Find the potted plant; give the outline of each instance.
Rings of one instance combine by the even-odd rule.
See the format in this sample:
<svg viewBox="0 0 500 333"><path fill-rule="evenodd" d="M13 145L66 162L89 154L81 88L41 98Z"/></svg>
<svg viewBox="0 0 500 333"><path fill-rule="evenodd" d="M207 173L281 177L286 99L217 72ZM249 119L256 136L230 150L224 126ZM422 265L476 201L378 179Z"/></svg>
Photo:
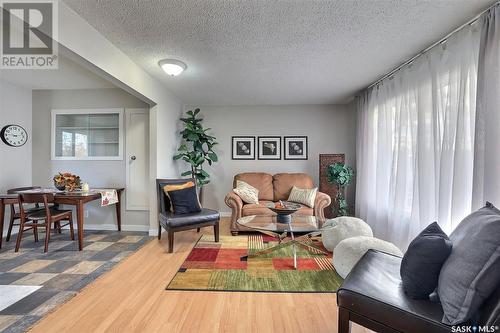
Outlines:
<svg viewBox="0 0 500 333"><path fill-rule="evenodd" d="M348 206L347 202L345 198L345 189L351 182L354 176L354 171L351 167L344 164L345 163L337 162L328 166L327 173L328 182L335 185L337 188L337 193L335 199L335 203L332 208L333 212L338 216L344 216L348 214Z"/></svg>
<svg viewBox="0 0 500 333"><path fill-rule="evenodd" d="M182 142L177 153L172 159L177 160L182 159L190 165L190 169L180 174L183 176L190 176L194 178L200 190L200 202L203 198L203 187L210 182L210 175L204 169L205 162L211 165L218 161L218 156L213 150L214 146L218 144L215 137L207 134L210 128L204 128L202 124L203 119L198 117L201 109L197 108L193 111L187 111L187 117L179 119L184 123L184 128L180 133L182 136Z"/></svg>

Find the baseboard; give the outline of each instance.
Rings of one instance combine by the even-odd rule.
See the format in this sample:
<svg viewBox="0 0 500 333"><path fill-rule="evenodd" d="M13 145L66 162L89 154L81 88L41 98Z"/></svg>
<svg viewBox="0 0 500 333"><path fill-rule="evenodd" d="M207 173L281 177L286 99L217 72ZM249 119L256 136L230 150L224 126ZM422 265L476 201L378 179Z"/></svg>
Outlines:
<svg viewBox="0 0 500 333"><path fill-rule="evenodd" d="M223 217L231 217L232 213L231 215L231 212L220 212L220 216Z"/></svg>

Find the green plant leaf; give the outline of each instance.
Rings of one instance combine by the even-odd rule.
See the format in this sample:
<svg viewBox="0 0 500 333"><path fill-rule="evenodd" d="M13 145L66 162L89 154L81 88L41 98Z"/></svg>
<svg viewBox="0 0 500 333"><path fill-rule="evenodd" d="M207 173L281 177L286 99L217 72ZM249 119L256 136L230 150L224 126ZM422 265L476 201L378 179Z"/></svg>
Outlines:
<svg viewBox="0 0 500 333"><path fill-rule="evenodd" d="M198 135L193 133L189 133L187 136L187 139L191 141L196 141L200 138L199 137Z"/></svg>
<svg viewBox="0 0 500 333"><path fill-rule="evenodd" d="M192 171L186 171L181 174L182 177L190 175L192 175Z"/></svg>
<svg viewBox="0 0 500 333"><path fill-rule="evenodd" d="M215 152L210 152L209 154L208 152L208 157L209 157L211 161L216 162L218 161L218 157L217 154L213 153Z"/></svg>

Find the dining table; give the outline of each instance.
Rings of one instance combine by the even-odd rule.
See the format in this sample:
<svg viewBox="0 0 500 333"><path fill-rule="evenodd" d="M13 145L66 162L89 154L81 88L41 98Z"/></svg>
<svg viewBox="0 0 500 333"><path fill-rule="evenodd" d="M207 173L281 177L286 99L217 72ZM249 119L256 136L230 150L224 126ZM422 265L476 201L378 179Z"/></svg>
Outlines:
<svg viewBox="0 0 500 333"><path fill-rule="evenodd" d="M61 204L75 206L76 208L76 214L78 242L78 248L80 252L83 248L84 228L84 204L101 199L101 192L95 188L87 192L79 191L68 192L68 191L55 192L51 191L54 195L54 204ZM19 204L19 194L0 194L0 250L2 246L5 212L5 207L12 204L17 205ZM121 232L121 195L124 189L125 188L106 188L106 190L117 190L118 201L115 204L117 228Z"/></svg>

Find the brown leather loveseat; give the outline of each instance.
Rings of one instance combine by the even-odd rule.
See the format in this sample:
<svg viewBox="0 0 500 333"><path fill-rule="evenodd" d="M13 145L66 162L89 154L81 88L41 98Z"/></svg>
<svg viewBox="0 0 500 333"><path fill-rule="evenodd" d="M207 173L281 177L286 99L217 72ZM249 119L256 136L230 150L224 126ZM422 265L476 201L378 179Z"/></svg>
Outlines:
<svg viewBox="0 0 500 333"><path fill-rule="evenodd" d="M291 190L294 185L300 188L315 188L312 178L308 174L302 173L280 173L273 175L257 172L245 173L238 174L234 177L233 188L236 187L236 181L239 180L246 182L259 190L259 204L245 204L238 195L231 190L226 196L225 202L232 210L230 230L233 235L237 235L239 231L247 230L243 227L239 226L236 222L241 216L258 215L275 215L272 211L266 207L267 204L281 200L287 200ZM330 205L331 199L329 195L317 191L314 207L312 208L303 205L297 213L305 215L312 215L324 220L324 209Z"/></svg>

